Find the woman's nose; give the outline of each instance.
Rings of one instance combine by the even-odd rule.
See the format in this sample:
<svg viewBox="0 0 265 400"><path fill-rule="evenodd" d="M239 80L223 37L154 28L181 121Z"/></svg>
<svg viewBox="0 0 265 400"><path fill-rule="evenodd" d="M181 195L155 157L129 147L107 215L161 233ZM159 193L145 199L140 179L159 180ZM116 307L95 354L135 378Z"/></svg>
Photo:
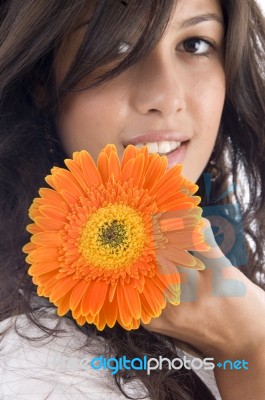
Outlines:
<svg viewBox="0 0 265 400"><path fill-rule="evenodd" d="M134 107L142 114L154 113L155 112L164 116L174 115L177 112L185 109L184 86L181 72L179 67L178 69L176 58L166 57L166 55L154 51L138 64L138 68L134 83L133 98Z"/></svg>

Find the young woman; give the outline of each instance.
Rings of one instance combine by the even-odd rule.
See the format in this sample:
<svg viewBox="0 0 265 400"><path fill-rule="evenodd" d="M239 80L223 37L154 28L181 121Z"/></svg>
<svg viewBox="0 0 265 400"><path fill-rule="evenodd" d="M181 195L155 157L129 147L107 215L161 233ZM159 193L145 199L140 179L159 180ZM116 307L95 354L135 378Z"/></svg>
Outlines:
<svg viewBox="0 0 265 400"><path fill-rule="evenodd" d="M216 384L223 400L264 399L265 345L264 243L265 160L265 71L264 67L265 45L264 18L255 0L241 2L234 0L131 0L125 1L47 0L29 1L4 0L0 4L1 31L0 68L0 101L1 263L1 330L3 334L1 346L1 398L34 399L122 399L126 398L175 399L220 399ZM78 326L70 315L58 317L52 304L36 294L21 247L30 240L25 228L29 222L28 209L39 188L47 186L44 179L53 165L65 167L63 160L72 156L73 151L88 150L95 160L103 147L109 143L115 144L120 158L127 144L141 145L147 143L149 151L167 155L169 167L182 162L184 176L199 184L200 194L204 200L203 172L211 173L213 197L224 192L231 181L243 184L249 191L247 205L237 188L233 195L242 207L247 263L239 268L232 267L215 242L208 226L206 238L212 247L207 255L197 254L205 262L206 270L189 272L185 290L191 295L197 283L198 297L196 301L183 301L179 306L167 305L160 316L136 330L126 331L118 325L99 331L92 325ZM162 356L171 360L186 354L215 358L215 363L227 360L240 360L235 369L214 368L216 383L188 368L170 369L165 362L162 368L147 374L145 370L121 369L112 375L108 369L94 370L88 364L94 356L138 358ZM232 291L226 292L225 279L235 283ZM219 273L214 294L212 288L214 274ZM170 143L181 147L171 153Z"/></svg>

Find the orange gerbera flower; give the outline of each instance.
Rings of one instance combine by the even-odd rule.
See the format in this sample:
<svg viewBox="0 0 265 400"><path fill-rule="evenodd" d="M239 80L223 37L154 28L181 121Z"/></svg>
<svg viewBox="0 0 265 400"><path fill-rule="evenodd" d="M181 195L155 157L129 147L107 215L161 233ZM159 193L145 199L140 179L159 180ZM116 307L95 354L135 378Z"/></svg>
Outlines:
<svg viewBox="0 0 265 400"><path fill-rule="evenodd" d="M120 164L115 145L107 145L100 154L96 165L87 151L74 152L73 159L64 160L68 169L54 167L45 179L52 189L42 187L39 191L40 197L34 199L28 214L34 223L27 226L27 230L32 234L30 242L23 247L23 251L28 254L26 261L30 264L29 273L38 287L37 291L38 295L48 297L58 308L58 314L62 316L71 310L73 316L81 326L86 322L95 324L100 331L107 325L112 328L117 321L126 330L138 328L141 321L146 324L153 318L160 315L166 304L166 300L173 304L180 304L180 278L176 265L198 269L204 269L204 264L187 250L208 250L201 229L204 223L201 217L201 209L197 206L201 198L192 196L199 187L181 176L182 165L177 165L167 171L167 157L156 154L148 154L147 146L140 149L130 145L126 148Z"/></svg>

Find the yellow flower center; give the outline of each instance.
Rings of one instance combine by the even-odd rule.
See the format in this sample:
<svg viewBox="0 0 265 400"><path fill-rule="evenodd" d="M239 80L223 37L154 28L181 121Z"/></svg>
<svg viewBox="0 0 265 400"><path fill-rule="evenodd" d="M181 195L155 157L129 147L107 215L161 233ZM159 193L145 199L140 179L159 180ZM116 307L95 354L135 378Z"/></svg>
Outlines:
<svg viewBox="0 0 265 400"><path fill-rule="evenodd" d="M144 248L147 237L143 217L131 207L121 204L111 204L98 210L92 214L84 227L80 237L79 248L80 251L89 263L95 266L110 269L125 267L136 261Z"/></svg>

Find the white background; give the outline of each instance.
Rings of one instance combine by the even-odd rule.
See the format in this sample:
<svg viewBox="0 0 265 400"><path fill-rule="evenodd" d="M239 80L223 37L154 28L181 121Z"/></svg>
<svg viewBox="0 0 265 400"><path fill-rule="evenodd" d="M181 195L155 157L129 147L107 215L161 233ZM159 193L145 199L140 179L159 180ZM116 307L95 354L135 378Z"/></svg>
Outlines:
<svg viewBox="0 0 265 400"><path fill-rule="evenodd" d="M262 6L264 14L265 14L265 0L257 0L258 3Z"/></svg>

